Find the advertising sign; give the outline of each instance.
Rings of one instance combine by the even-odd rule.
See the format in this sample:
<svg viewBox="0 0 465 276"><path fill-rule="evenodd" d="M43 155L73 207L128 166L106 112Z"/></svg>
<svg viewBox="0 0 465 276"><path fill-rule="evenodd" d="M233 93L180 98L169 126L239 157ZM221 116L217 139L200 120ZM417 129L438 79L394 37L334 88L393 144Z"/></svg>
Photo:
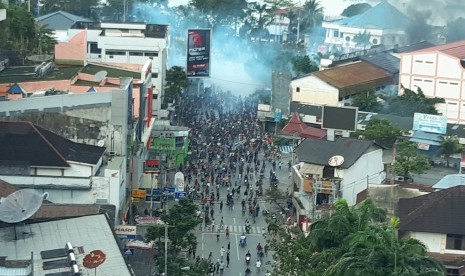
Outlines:
<svg viewBox="0 0 465 276"><path fill-rule="evenodd" d="M136 235L136 226L126 225L116 225L114 229L116 235Z"/></svg>
<svg viewBox="0 0 465 276"><path fill-rule="evenodd" d="M344 131L356 131L357 125L358 107L343 107L327 106L323 106L322 113L322 129L332 129Z"/></svg>
<svg viewBox="0 0 465 276"><path fill-rule="evenodd" d="M133 189L132 192L132 197L135 198L145 198L147 194L145 190L135 189Z"/></svg>
<svg viewBox="0 0 465 276"><path fill-rule="evenodd" d="M210 77L210 61L211 31L210 29L189 29L188 32L187 59L187 68L186 72L188 77Z"/></svg>
<svg viewBox="0 0 465 276"><path fill-rule="evenodd" d="M175 194L175 198L176 200L181 199L187 197L187 192L176 192Z"/></svg>
<svg viewBox="0 0 465 276"><path fill-rule="evenodd" d="M135 218L136 223L139 225L160 224L164 224L163 223L159 217L143 216L139 216Z"/></svg>
<svg viewBox="0 0 465 276"><path fill-rule="evenodd" d="M174 185L176 189L176 191L181 192L185 191L184 190L185 185L184 182L184 174L181 172L177 172L174 177Z"/></svg>
<svg viewBox="0 0 465 276"><path fill-rule="evenodd" d="M432 133L442 134L446 134L447 130L447 117L438 115L425 114L421 113L414 113L414 117L413 126L412 130L417 130Z"/></svg>

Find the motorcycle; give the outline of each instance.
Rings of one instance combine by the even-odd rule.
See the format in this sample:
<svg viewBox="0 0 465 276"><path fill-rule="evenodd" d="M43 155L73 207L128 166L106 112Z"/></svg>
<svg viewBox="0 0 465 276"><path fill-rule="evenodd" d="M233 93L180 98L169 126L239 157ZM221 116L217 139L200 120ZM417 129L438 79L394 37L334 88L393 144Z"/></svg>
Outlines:
<svg viewBox="0 0 465 276"><path fill-rule="evenodd" d="M251 257L251 256L252 255L246 255L245 259L247 267L250 263Z"/></svg>
<svg viewBox="0 0 465 276"><path fill-rule="evenodd" d="M250 234L250 230L251 226L250 225L246 225L245 229L247 234Z"/></svg>
<svg viewBox="0 0 465 276"><path fill-rule="evenodd" d="M243 249L245 247L247 242L246 243L246 239L240 239L240 245Z"/></svg>
<svg viewBox="0 0 465 276"><path fill-rule="evenodd" d="M265 217L269 217L270 213L267 209L263 209L262 212L262 213Z"/></svg>

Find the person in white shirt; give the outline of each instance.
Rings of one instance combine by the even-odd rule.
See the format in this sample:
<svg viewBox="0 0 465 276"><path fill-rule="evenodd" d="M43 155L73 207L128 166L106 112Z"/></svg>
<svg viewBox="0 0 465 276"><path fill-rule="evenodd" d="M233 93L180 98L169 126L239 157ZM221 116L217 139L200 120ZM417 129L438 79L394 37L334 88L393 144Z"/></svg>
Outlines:
<svg viewBox="0 0 465 276"><path fill-rule="evenodd" d="M258 260L256 262L257 273L260 273L261 262L262 261Z"/></svg>

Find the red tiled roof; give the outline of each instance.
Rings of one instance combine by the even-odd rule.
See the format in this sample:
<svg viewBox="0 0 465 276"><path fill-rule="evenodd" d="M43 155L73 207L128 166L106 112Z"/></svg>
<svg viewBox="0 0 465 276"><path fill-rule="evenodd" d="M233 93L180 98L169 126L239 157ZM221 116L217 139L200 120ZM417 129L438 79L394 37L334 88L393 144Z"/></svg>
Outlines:
<svg viewBox="0 0 465 276"><path fill-rule="evenodd" d="M435 52L437 51L442 52L448 55L461 59L465 58L465 40L461 40L456 42L435 46L423 49L413 52L411 53L422 52Z"/></svg>
<svg viewBox="0 0 465 276"><path fill-rule="evenodd" d="M318 138L320 139L326 136L326 130L324 130L308 126L303 122L301 120L298 114L294 113L291 119L287 125L283 128L283 133L287 135L299 134L299 137L304 138Z"/></svg>

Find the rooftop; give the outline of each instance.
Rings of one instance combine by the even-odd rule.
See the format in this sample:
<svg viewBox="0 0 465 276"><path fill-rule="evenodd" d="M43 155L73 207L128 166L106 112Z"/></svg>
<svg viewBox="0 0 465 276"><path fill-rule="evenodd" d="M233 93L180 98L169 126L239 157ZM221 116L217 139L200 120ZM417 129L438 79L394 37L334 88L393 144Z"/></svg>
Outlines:
<svg viewBox="0 0 465 276"><path fill-rule="evenodd" d="M15 83L39 81L60 80L69 80L79 72L83 67L77 66L65 67L59 66L55 66L53 72L42 77L35 77L35 66L22 66L20 67L10 67L0 72L0 83Z"/></svg>
<svg viewBox="0 0 465 276"><path fill-rule="evenodd" d="M84 257L92 251L97 250L101 250L105 255L105 260L97 269L99 275L110 275L127 276L131 275L123 257L112 230L105 215L96 215L23 225L11 226L4 228L0 228L0 256L5 256L7 262L10 262L8 268L4 267L0 267L8 273L17 268L19 261L23 261L22 264L30 264L25 267L33 270L34 275L52 275L52 273L67 272L68 274L61 275L69 275L70 268L69 268L65 245L69 242L73 247L76 259L77 266L82 269L85 275L94 275L95 270L84 267L83 262ZM15 230L18 236L16 241L15 237Z"/></svg>
<svg viewBox="0 0 465 276"><path fill-rule="evenodd" d="M45 129L28 122L0 121L0 143L3 145L0 148L0 160L4 162L18 162L32 166L55 167L69 167L68 161L72 161L89 164L97 164L105 151L105 147L100 147L76 143Z"/></svg>
<svg viewBox="0 0 465 276"><path fill-rule="evenodd" d="M35 21L40 25L52 30L67 30L75 23L79 21L84 22L92 22L91 20L78 16L69 13L64 11L57 11L36 18Z"/></svg>
<svg viewBox="0 0 465 276"><path fill-rule="evenodd" d="M314 139L308 138L304 140L296 147L295 151L298 157L301 162L326 166L330 158L336 155L340 155L344 157L344 162L339 168L346 169L350 167L373 145L372 141L340 137L334 141L330 141L322 139Z"/></svg>
<svg viewBox="0 0 465 276"><path fill-rule="evenodd" d="M361 14L339 20L334 23L351 27L371 28L380 29L403 30L411 24L411 19L398 10L386 1L382 1L377 5Z"/></svg>
<svg viewBox="0 0 465 276"><path fill-rule="evenodd" d="M454 187L438 191L424 195L412 198L403 198L399 199L399 209L400 224L399 231L408 231L449 234L465 235L465 212L462 211L465 209L465 186L460 185Z"/></svg>
<svg viewBox="0 0 465 276"><path fill-rule="evenodd" d="M127 70L123 68L119 68L114 66L104 66L96 64L88 64L83 68L81 72L84 73L94 75L99 72L102 71L106 71L107 73L106 77L112 77L116 78L123 77L131 77L135 79L140 79L141 75L141 73L136 71Z"/></svg>
<svg viewBox="0 0 465 276"><path fill-rule="evenodd" d="M440 45L422 49L415 52L421 53L422 52L437 52L435 51L441 52L446 54L460 59L464 59L465 57L465 40L461 40L456 42Z"/></svg>

